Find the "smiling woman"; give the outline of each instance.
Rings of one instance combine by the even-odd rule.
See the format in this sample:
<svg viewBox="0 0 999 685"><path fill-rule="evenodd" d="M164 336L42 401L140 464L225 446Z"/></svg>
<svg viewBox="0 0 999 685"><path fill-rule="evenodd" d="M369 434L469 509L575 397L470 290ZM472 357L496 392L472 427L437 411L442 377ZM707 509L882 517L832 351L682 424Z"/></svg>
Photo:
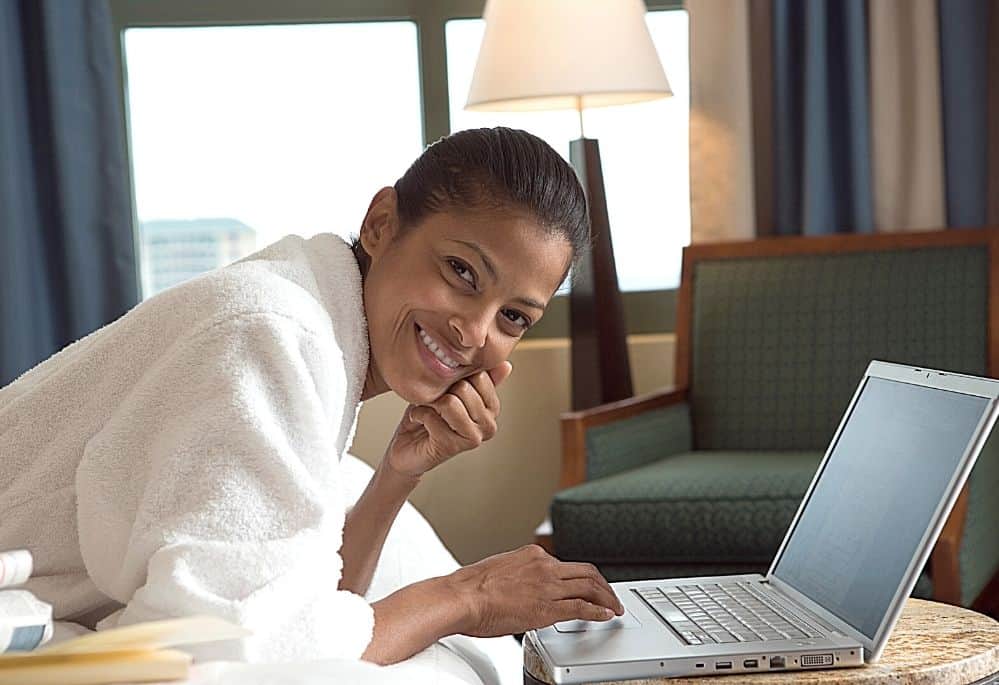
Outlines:
<svg viewBox="0 0 999 685"><path fill-rule="evenodd" d="M366 309L373 356L377 363L370 366L372 394L389 387L409 402L424 403L439 397L456 380L500 365L527 329L542 317L545 307L566 274L573 250L567 240L546 234L535 219L518 213L491 210L479 215L470 210L448 210L431 214L410 230L400 230L394 223L395 192L386 188L375 197L358 245L371 257L365 281ZM407 274L406 288L388 287L398 281L398 274ZM428 373L413 373L423 365Z"/></svg>
<svg viewBox="0 0 999 685"><path fill-rule="evenodd" d="M365 597L390 527L425 472L493 437L501 408L496 389L513 371L507 359L526 329L539 320L587 236L585 199L572 170L545 142L523 131L499 128L462 131L431 145L396 183L374 194L353 247L333 234L286 238L233 264L167 289L31 370L0 393L0 548L27 548L35 554L36 574L26 586L54 606L54 617L104 627L196 613L216 615L253 628L253 636L213 646L201 656L254 661L361 658L380 663L398 663L446 635L500 636L571 619L605 620L623 608L605 580L589 564L561 563L533 545L485 559L449 574L408 585L371 604ZM362 400L391 390L409 403L378 467L352 509L344 505L342 464Z"/></svg>
<svg viewBox="0 0 999 685"><path fill-rule="evenodd" d="M494 436L500 407L495 388L513 371L507 359L526 330L538 320L588 238L585 198L573 171L544 141L525 132L500 127L462 131L433 144L393 187L380 189L372 200L353 248L361 269L371 357L362 399L391 390L410 403L371 485L348 516L344 533L344 572L341 587L366 586L376 565L380 542L401 503L426 471ZM375 633L365 657L386 663L409 655L450 631L486 636L522 630L528 625L549 623L567 612L598 620L621 608L614 594L591 566L559 563L538 550L527 549L487 559L454 575L443 595L415 585L376 609ZM407 618L405 592L438 603L444 623ZM455 604L443 597L461 597L458 603L473 607L473 628L451 613Z"/></svg>

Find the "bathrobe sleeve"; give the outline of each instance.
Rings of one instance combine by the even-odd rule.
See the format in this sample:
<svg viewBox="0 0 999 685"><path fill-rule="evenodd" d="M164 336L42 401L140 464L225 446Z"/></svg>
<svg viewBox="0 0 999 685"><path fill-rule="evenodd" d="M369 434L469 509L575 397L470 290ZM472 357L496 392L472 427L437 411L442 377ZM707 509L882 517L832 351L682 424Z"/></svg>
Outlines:
<svg viewBox="0 0 999 685"><path fill-rule="evenodd" d="M344 406L345 365L332 335L319 335L281 313L263 312L230 317L179 339L161 359L147 360L148 370L102 431L89 442L77 474L78 522L81 550L89 574L102 592L126 606L109 623L118 625L192 614L212 614L252 629L252 637L196 648L196 657L259 661L360 657L373 635L373 610L362 597L339 589L344 508L335 435L345 411L356 409Z"/></svg>

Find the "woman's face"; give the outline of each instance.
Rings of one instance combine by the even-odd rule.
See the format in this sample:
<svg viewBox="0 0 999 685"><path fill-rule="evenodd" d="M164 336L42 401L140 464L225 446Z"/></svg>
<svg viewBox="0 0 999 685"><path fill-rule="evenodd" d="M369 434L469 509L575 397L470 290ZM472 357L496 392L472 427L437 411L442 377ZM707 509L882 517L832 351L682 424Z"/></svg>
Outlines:
<svg viewBox="0 0 999 685"><path fill-rule="evenodd" d="M535 220L506 213L478 212L443 212L430 215L420 224L400 232L393 188L384 188L375 196L361 230L361 244L372 259L363 286L371 356L365 397L390 389L412 404L426 404L438 398L456 381L483 370L488 371L506 360L525 331L540 319L572 259L568 241L546 235Z"/></svg>

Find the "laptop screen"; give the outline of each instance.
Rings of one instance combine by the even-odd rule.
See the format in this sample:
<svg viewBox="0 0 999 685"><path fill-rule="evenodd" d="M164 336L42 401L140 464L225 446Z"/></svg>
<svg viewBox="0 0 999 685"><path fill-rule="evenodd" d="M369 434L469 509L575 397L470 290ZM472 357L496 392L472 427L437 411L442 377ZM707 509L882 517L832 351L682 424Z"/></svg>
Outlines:
<svg viewBox="0 0 999 685"><path fill-rule="evenodd" d="M923 536L989 403L986 398L869 376L775 568L773 575L819 604L873 640Z"/></svg>

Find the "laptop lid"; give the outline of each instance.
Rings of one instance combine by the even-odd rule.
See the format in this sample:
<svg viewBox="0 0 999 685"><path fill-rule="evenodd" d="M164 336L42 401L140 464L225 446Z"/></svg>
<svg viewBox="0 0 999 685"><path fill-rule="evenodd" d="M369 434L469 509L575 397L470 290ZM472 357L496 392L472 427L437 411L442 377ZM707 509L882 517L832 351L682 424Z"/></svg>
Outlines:
<svg viewBox="0 0 999 685"><path fill-rule="evenodd" d="M863 645L869 661L877 659L949 513L996 419L999 381L875 361L869 365L768 572L767 580L799 601L837 619L830 622Z"/></svg>

